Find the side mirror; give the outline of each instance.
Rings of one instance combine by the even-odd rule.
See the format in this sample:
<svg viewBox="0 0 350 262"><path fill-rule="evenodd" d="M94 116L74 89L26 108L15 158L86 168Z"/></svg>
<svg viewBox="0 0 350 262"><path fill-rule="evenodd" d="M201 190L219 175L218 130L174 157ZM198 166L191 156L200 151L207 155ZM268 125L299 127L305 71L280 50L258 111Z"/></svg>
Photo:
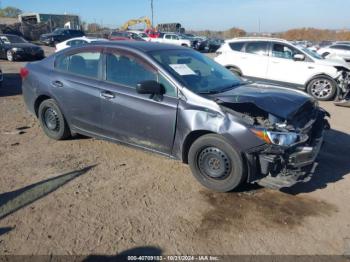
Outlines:
<svg viewBox="0 0 350 262"><path fill-rule="evenodd" d="M137 93L142 94L161 95L165 93L165 90L163 86L159 83L153 80L149 80L151 81L145 81L138 83L136 89Z"/></svg>
<svg viewBox="0 0 350 262"><path fill-rule="evenodd" d="M297 61L304 61L305 59L305 55L301 54L295 54L293 57L294 60Z"/></svg>

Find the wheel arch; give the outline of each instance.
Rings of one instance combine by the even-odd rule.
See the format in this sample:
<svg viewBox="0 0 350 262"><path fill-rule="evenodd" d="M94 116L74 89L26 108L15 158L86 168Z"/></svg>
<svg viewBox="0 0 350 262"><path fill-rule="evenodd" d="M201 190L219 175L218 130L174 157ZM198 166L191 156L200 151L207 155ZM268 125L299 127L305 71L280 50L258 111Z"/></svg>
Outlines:
<svg viewBox="0 0 350 262"><path fill-rule="evenodd" d="M211 134L215 134L217 133L207 130L194 130L188 134L184 140L182 147L182 162L188 164L188 156L189 150L192 144L200 137L204 135Z"/></svg>
<svg viewBox="0 0 350 262"><path fill-rule="evenodd" d="M310 83L312 81L317 78L321 77L325 77L330 79L336 83L337 86L337 83L335 79L331 76L328 74L324 73L320 73L318 74L317 74L313 76L307 80L304 86L304 90L306 91L308 86Z"/></svg>
<svg viewBox="0 0 350 262"><path fill-rule="evenodd" d="M34 109L36 117L38 117L39 107L42 102L49 99L52 99L52 97L48 95L41 95L37 97L34 103Z"/></svg>

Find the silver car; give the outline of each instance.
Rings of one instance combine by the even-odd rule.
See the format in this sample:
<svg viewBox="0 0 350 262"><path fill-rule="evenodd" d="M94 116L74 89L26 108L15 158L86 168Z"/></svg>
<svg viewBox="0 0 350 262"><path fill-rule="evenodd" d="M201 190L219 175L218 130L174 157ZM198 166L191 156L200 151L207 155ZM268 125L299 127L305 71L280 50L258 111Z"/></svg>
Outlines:
<svg viewBox="0 0 350 262"><path fill-rule="evenodd" d="M58 140L65 139L76 133L116 142L120 142L162 154L189 164L193 174L199 182L209 189L222 192L231 191L243 183L258 183L275 187L291 186L297 182L308 180L321 146L322 142L327 113L319 107L316 101L308 95L298 91L265 85L260 85L244 81L206 56L187 48L155 43L122 41L117 43L104 42L64 50L39 62L31 63L21 70L23 95L27 107L38 119L44 132L51 138Z"/></svg>

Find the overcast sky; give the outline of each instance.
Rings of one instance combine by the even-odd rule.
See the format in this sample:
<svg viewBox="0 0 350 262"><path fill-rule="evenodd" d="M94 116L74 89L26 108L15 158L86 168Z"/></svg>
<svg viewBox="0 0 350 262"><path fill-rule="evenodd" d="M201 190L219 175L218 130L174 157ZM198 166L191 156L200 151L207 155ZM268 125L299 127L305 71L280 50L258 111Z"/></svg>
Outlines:
<svg viewBox="0 0 350 262"><path fill-rule="evenodd" d="M249 32L255 32L259 30L259 19L261 27L261 31L268 32L284 31L291 28L304 27L310 27L334 29L350 28L350 0L227 0L154 0L154 23L180 22L187 29L196 29L224 30L233 27L239 27ZM71 13L80 15L81 19L88 22L96 22L115 27L119 26L129 19L144 16L151 17L150 0L44 0L2 0L2 7L11 5L19 8L26 12L63 13Z"/></svg>

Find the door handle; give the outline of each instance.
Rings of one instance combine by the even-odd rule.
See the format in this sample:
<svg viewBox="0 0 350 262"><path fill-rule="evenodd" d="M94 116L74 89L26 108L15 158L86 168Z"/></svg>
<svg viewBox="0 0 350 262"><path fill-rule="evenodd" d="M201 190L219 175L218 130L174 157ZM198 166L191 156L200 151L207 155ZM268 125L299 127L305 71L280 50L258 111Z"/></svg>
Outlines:
<svg viewBox="0 0 350 262"><path fill-rule="evenodd" d="M112 92L108 91L102 91L100 94L100 96L106 99L111 99L115 98L115 96Z"/></svg>
<svg viewBox="0 0 350 262"><path fill-rule="evenodd" d="M57 80L55 81L54 81L50 84L54 87L63 87L64 86L62 82Z"/></svg>

